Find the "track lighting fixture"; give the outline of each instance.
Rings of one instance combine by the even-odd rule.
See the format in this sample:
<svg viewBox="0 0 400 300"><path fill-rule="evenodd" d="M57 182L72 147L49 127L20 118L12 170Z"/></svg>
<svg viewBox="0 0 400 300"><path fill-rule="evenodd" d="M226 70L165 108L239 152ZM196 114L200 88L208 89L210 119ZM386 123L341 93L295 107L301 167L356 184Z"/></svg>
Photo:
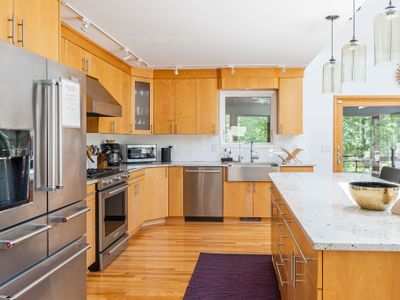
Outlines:
<svg viewBox="0 0 400 300"><path fill-rule="evenodd" d="M179 75L179 72L178 67L175 67L174 75L175 73L175 75Z"/></svg>
<svg viewBox="0 0 400 300"><path fill-rule="evenodd" d="M231 68L231 74L234 75L236 73L235 66L233 65L229 67Z"/></svg>
<svg viewBox="0 0 400 300"><path fill-rule="evenodd" d="M280 71L281 75L285 74L286 72L286 67L287 66L283 65L278 66L280 67Z"/></svg>
<svg viewBox="0 0 400 300"><path fill-rule="evenodd" d="M128 48L125 48L123 49L125 54L123 58L126 62L127 61L131 58L131 56L130 52Z"/></svg>
<svg viewBox="0 0 400 300"><path fill-rule="evenodd" d="M82 23L81 30L84 32L88 32L89 26L91 25L91 21L88 19L84 17L82 19Z"/></svg>

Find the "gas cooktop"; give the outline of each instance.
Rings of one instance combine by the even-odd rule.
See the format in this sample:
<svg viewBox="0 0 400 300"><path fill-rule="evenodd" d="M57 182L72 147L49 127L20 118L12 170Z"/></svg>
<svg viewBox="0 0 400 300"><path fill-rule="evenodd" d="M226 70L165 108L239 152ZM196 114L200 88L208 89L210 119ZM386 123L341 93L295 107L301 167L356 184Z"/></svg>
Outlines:
<svg viewBox="0 0 400 300"><path fill-rule="evenodd" d="M99 169L91 168L92 169L87 169L87 178L94 179L96 179L113 175L121 172L120 171L120 170L116 168Z"/></svg>

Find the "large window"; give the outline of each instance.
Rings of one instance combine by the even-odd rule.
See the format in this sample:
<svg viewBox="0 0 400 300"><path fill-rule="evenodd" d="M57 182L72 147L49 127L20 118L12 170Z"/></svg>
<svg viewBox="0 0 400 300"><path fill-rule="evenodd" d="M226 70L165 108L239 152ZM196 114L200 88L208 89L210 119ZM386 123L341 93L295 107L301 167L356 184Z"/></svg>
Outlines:
<svg viewBox="0 0 400 300"><path fill-rule="evenodd" d="M225 144L250 142L266 144L272 142L272 127L274 116L274 107L275 93L268 91L260 91L256 92L244 91L239 91L235 92L221 92L221 111L223 115L222 119L224 123L221 127L224 128L222 136Z"/></svg>

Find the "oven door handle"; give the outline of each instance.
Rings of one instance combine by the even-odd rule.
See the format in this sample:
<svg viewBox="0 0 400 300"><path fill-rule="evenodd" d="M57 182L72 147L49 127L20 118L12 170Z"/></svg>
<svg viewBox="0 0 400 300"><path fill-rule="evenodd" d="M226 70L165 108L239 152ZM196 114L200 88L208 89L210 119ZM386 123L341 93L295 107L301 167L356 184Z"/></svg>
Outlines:
<svg viewBox="0 0 400 300"><path fill-rule="evenodd" d="M36 228L30 232L26 234L16 238L7 240L0 240L0 249L4 250L8 250L21 243L28 239L40 234L51 229L50 225L44 224L46 225L37 225L35 226Z"/></svg>
<svg viewBox="0 0 400 300"><path fill-rule="evenodd" d="M13 295L10 296L6 295L0 295L0 299L6 299L11 300L16 299L20 297L24 294L38 285L47 279L56 272L61 269L66 265L84 253L89 249L92 247L88 244L86 244L84 248L83 248L73 255L52 269L47 272L22 289L17 292Z"/></svg>
<svg viewBox="0 0 400 300"><path fill-rule="evenodd" d="M130 236L125 237L122 241L121 241L111 250L106 253L109 255L113 255L113 253L121 247L124 243L130 239Z"/></svg>
<svg viewBox="0 0 400 300"><path fill-rule="evenodd" d="M112 196L121 192L128 189L128 184L124 184L124 185L114 190L102 192L106 195L105 199L106 198L110 196Z"/></svg>
<svg viewBox="0 0 400 300"><path fill-rule="evenodd" d="M66 223L71 220L81 215L86 213L91 210L90 207L85 207L81 208L74 213L70 215L66 216L56 216L52 217L53 220L57 222L64 223Z"/></svg>

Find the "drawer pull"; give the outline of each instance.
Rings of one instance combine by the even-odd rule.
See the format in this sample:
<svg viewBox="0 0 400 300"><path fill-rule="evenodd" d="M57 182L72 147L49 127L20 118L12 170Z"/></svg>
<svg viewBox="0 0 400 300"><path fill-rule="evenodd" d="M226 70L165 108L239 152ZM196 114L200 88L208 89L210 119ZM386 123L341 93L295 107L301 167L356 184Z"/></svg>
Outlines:
<svg viewBox="0 0 400 300"><path fill-rule="evenodd" d="M284 222L294 242L297 249L298 249L302 259L305 265L306 263L307 265L307 259L304 254L299 245L292 231L291 230L291 229L288 222L285 219Z"/></svg>
<svg viewBox="0 0 400 300"><path fill-rule="evenodd" d="M51 218L54 220L54 221L62 223L66 223L71 220L81 215L86 213L91 210L90 207L85 207L80 209L74 213L68 216L55 216Z"/></svg>
<svg viewBox="0 0 400 300"><path fill-rule="evenodd" d="M278 205L275 201L274 203L275 205L278 210L280 215L282 215L280 216L284 218L289 215L287 214L282 212L279 206L279 203Z"/></svg>
<svg viewBox="0 0 400 300"><path fill-rule="evenodd" d="M281 223L274 222L275 225L282 239L284 239L288 237L288 236L283 234L282 231L281 231L279 226L281 225L285 225Z"/></svg>
<svg viewBox="0 0 400 300"><path fill-rule="evenodd" d="M292 282L289 281L283 281L282 278L279 268L281 266L285 266L282 264L275 263L278 276L279 285L280 284L283 288L284 284L288 284Z"/></svg>
<svg viewBox="0 0 400 300"><path fill-rule="evenodd" d="M126 242L130 239L130 236L125 237L121 242L120 242L111 250L107 252L107 255L111 255L109 256L113 255L113 253L117 250Z"/></svg>
<svg viewBox="0 0 400 300"><path fill-rule="evenodd" d="M51 229L50 225L44 224L46 225L36 225L35 227L36 229L26 234L21 236L14 239L6 240L0 240L0 249L6 250L10 249L26 240L42 233Z"/></svg>
<svg viewBox="0 0 400 300"><path fill-rule="evenodd" d="M66 265L82 254L86 252L91 246L87 243L86 246L70 257L63 262L47 272L25 287L17 292L17 293L11 296L7 295L0 295L0 299L17 299L27 292L35 287L47 279L53 274L64 267Z"/></svg>
<svg viewBox="0 0 400 300"><path fill-rule="evenodd" d="M15 44L15 15L13 14L11 18L8 19L8 22L11 22L12 29L11 30L11 35L8 36L9 39L11 39L12 43Z"/></svg>

